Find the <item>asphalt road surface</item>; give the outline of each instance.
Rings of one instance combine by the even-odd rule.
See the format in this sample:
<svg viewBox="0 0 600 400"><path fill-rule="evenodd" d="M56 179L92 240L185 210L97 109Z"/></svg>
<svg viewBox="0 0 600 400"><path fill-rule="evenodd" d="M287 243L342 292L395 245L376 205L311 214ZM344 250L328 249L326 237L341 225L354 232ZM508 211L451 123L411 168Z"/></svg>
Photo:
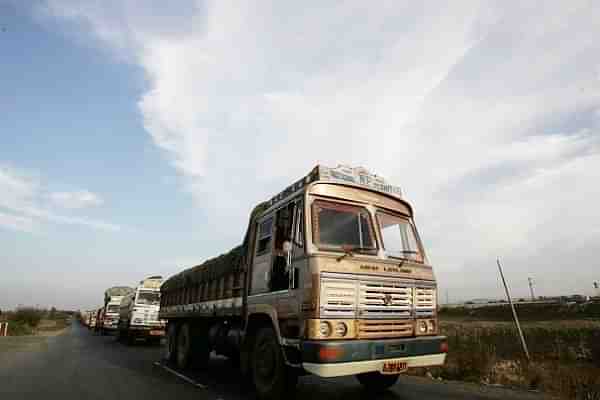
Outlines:
<svg viewBox="0 0 600 400"><path fill-rule="evenodd" d="M38 400L43 399L79 400L88 399L126 399L130 400L163 399L167 400L208 399L221 400L256 399L251 390L240 386L240 374L224 358L213 358L208 370L179 374L164 368L160 362L163 348L140 343L130 346L119 343L111 336L97 336L76 323L63 334L46 338L0 338L0 399ZM390 400L463 399L473 400L486 399L523 400L527 399L538 400L543 398L540 394L512 391L504 388L488 387L450 382L438 382L423 378L403 376L397 385L389 392L377 397ZM308 399L312 400L329 399L374 399L373 394L364 391L352 377L329 379L323 379L313 376L302 376L295 393L290 393L289 399Z"/></svg>

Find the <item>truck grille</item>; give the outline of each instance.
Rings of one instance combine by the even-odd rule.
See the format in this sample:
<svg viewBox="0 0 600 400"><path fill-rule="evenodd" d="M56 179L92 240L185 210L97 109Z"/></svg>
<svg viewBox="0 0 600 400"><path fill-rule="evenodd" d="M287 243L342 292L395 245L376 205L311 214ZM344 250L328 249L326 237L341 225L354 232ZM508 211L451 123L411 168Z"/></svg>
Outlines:
<svg viewBox="0 0 600 400"><path fill-rule="evenodd" d="M380 281L368 281L362 280L358 283L360 292L358 312L360 318L409 318L411 315L413 300L413 288L411 284Z"/></svg>
<svg viewBox="0 0 600 400"><path fill-rule="evenodd" d="M412 321L408 320L358 320L358 338L388 338L412 336L414 328Z"/></svg>
<svg viewBox="0 0 600 400"><path fill-rule="evenodd" d="M386 320L399 320L434 315L436 307L436 290L435 285L422 281L413 281L382 277L373 277L362 275L353 275L334 273L323 273L321 279L320 302L320 310L321 316L329 318L352 318Z"/></svg>
<svg viewBox="0 0 600 400"><path fill-rule="evenodd" d="M435 287L427 286L415 286L415 312L416 316L429 316L433 314L436 306L436 291Z"/></svg>
<svg viewBox="0 0 600 400"><path fill-rule="evenodd" d="M333 279L323 279L321 283L321 314L328 317L354 317L356 312L356 307L357 289L356 282L351 280Z"/></svg>

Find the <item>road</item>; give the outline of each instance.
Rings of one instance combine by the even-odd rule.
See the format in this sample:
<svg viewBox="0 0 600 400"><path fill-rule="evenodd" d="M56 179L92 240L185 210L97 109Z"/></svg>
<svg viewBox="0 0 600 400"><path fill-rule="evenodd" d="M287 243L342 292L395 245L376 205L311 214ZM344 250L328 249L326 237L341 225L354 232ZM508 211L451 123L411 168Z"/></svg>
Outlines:
<svg viewBox="0 0 600 400"><path fill-rule="evenodd" d="M209 370L201 372L188 373L184 374L201 385L193 385L165 369L159 363L162 351L159 346L151 346L140 343L129 347L119 343L111 336L96 336L77 323L61 335L45 338L11 338L20 341L9 345L2 341L10 338L0 338L0 399L38 400L42 398L67 400L94 399L115 399L142 400L159 398L183 400L192 399L237 400L254 398L250 390L239 386L240 375L224 358L212 358ZM499 399L512 400L538 400L543 397L539 394L511 391L507 389L456 383L439 382L417 377L403 376L394 389L378 398L394 400L454 399L481 400ZM364 392L352 377L325 380L314 376L305 376L300 378L295 398L316 400L325 399L342 399L347 400L373 398L372 394Z"/></svg>

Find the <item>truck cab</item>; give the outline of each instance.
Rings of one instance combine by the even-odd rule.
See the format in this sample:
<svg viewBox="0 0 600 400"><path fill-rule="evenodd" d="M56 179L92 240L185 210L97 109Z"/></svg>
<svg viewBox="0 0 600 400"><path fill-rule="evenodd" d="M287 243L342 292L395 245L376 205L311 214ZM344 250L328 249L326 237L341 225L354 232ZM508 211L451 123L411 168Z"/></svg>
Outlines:
<svg viewBox="0 0 600 400"><path fill-rule="evenodd" d="M402 198L400 189L361 168L340 167L333 169L317 167L303 184L304 189L295 194L293 188L271 200L271 205L256 221L247 299L248 327L256 316L266 314L272 322L278 340L283 346L287 362L322 377L354 375L367 386L384 386L395 381L398 375L410 368L444 364L447 348L446 338L439 335L437 315L437 287L433 269L428 260L415 223L411 205Z"/></svg>
<svg viewBox="0 0 600 400"><path fill-rule="evenodd" d="M122 300L124 296L111 296L109 301L106 306L103 321L103 328L102 333L104 334L116 331L118 327L120 306Z"/></svg>
<svg viewBox="0 0 600 400"><path fill-rule="evenodd" d="M159 319L160 297L160 286L162 282L162 277L154 276L141 281L140 284L133 293L124 296L120 303L119 308L120 317L119 320L118 333L120 338L131 342L139 338L151 340L158 342L163 335L164 337L165 321Z"/></svg>

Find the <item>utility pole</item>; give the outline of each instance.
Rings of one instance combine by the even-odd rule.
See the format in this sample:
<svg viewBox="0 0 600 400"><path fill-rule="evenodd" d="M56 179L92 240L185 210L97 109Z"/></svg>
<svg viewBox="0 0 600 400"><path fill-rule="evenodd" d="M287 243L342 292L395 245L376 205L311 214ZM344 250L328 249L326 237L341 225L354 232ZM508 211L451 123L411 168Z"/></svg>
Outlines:
<svg viewBox="0 0 600 400"><path fill-rule="evenodd" d="M502 269L499 259L497 257L497 264L503 284L509 304L511 308L515 324L519 335L523 350L525 354L528 361L530 360L530 356L524 336L521 328L515 308L510 295L509 291Z"/></svg>
<svg viewBox="0 0 600 400"><path fill-rule="evenodd" d="M528 279L530 291L531 296L531 300L534 301L535 301L535 299L533 287L533 280L530 276Z"/></svg>

